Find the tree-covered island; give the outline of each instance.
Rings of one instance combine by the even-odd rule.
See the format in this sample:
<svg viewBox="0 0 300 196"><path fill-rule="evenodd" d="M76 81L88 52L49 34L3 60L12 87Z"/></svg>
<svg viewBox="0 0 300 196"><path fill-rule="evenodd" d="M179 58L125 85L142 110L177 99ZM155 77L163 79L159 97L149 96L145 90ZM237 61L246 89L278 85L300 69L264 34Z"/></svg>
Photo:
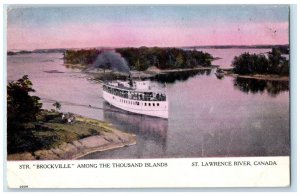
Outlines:
<svg viewBox="0 0 300 196"><path fill-rule="evenodd" d="M121 48L115 49L115 52L120 54L124 58L128 64L130 70L140 71L144 71L153 66L157 68L162 70L171 69L180 69L202 67L210 67L213 59L214 59L210 54L195 50L187 50L176 48L170 48L148 47L141 47L139 48ZM83 50L67 50L64 54L64 62L67 64L80 64L84 66L89 64L93 64L96 60L96 59L103 51L95 49ZM101 66L108 66L106 65L98 65Z"/></svg>
<svg viewBox="0 0 300 196"><path fill-rule="evenodd" d="M234 74L245 75L253 75L257 74L262 75L266 75L281 76L279 77L285 76L289 76L289 61L287 56L285 56L280 48L272 48L272 51L267 53L268 54L254 54L244 53L239 56L237 56L233 59L232 66L233 67L232 71Z"/></svg>
<svg viewBox="0 0 300 196"><path fill-rule="evenodd" d="M154 66L161 70L168 69L182 69L187 68L206 67L210 67L212 62L213 58L209 53L205 53L201 51L193 50L185 50L177 48L163 48L155 47L151 48L143 47L138 48L122 48L115 50L118 52L126 59L129 64L130 68L133 70L143 71L147 69L152 66Z"/></svg>

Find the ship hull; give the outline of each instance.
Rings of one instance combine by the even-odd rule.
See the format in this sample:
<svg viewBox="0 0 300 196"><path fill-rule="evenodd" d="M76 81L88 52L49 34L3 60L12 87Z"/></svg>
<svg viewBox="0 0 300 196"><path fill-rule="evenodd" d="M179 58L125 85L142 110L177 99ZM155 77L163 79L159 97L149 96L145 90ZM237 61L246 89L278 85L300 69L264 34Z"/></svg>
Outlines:
<svg viewBox="0 0 300 196"><path fill-rule="evenodd" d="M166 101L145 101L128 99L111 94L105 91L103 91L103 97L105 101L114 106L123 110L138 114L146 115L151 116L167 119L168 119L168 102Z"/></svg>

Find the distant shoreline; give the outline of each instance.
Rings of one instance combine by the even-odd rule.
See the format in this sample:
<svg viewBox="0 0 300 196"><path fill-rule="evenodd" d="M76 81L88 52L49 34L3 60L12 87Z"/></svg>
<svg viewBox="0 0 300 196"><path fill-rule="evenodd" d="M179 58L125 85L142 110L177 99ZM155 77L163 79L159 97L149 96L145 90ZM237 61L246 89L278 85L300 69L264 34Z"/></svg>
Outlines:
<svg viewBox="0 0 300 196"><path fill-rule="evenodd" d="M289 81L289 76L282 76L271 74L261 74L245 75L237 74L232 72L232 68L217 68L222 71L225 76L230 76L236 78L240 78L253 79L260 80L277 81Z"/></svg>
<svg viewBox="0 0 300 196"><path fill-rule="evenodd" d="M145 71L130 71L131 75L133 79L146 79L154 77L157 75L162 74L176 73L192 71L205 70L211 70L215 68L219 68L218 69L223 71L225 76L230 76L236 78L244 78L261 80L278 81L289 81L289 76L283 76L268 74L264 74L244 75L232 73L232 68L221 68L217 65L213 65L210 67L198 67L194 68L176 69L167 69L163 70L159 69L151 69L151 68ZM118 79L118 77L128 77L128 74L126 74L119 72L115 72L110 70L107 70L104 72L108 75L114 75L115 79ZM98 80L102 80L104 76L103 77L104 73L102 69L97 69L99 70L91 71L86 71L94 75ZM75 64L63 64L66 66L70 68L84 69L85 65Z"/></svg>
<svg viewBox="0 0 300 196"><path fill-rule="evenodd" d="M138 71L134 70L130 71L131 77L134 79L146 79L155 77L156 75L174 73L205 70L211 70L220 66L216 65L213 65L209 67L207 67L201 66L193 68L173 69L160 69L152 67L151 68L144 71ZM91 74L96 80L100 80L102 81L104 79L105 75L110 79L125 79L128 77L129 73L120 72L116 71L109 70L105 70L105 74L103 69L99 68L95 69L84 69L87 67L84 65L78 64L74 64L64 63L66 64L62 64L68 68L74 69L78 69L87 73Z"/></svg>
<svg viewBox="0 0 300 196"><path fill-rule="evenodd" d="M265 49L275 47L289 47L289 44L277 44L271 45L273 44L262 45L256 44L258 45L219 45L193 46L186 46L176 47L174 48L193 49L231 49L235 48L240 49ZM11 55L20 54L39 53L55 53L59 52L62 53L67 50L72 49L72 50L89 49L93 48L98 49L116 49L119 47L114 48L102 47L83 47L81 48L57 48L41 49L29 50L25 49L21 49L17 50L17 49L8 50L7 53L11 53L7 55ZM169 48L167 47L161 47L157 46L157 47L162 48Z"/></svg>
<svg viewBox="0 0 300 196"><path fill-rule="evenodd" d="M198 66L200 67L191 68L175 69L163 69L165 70L154 68L156 69L151 69L151 68L147 70L143 71L131 71L132 77L135 78L148 78L155 77L157 75L161 74L176 73L192 71L207 70L212 70L214 68L219 67L217 66L213 65L209 67Z"/></svg>
<svg viewBox="0 0 300 196"><path fill-rule="evenodd" d="M274 45L217 45L199 46L191 46L183 47L181 48L190 49L266 49L276 47L289 47L289 44L276 44Z"/></svg>
<svg viewBox="0 0 300 196"><path fill-rule="evenodd" d="M252 75L247 75L231 74L226 74L226 75L236 78L242 78L255 79L260 80L277 81L289 81L289 76L285 76L271 75L262 75L258 74Z"/></svg>

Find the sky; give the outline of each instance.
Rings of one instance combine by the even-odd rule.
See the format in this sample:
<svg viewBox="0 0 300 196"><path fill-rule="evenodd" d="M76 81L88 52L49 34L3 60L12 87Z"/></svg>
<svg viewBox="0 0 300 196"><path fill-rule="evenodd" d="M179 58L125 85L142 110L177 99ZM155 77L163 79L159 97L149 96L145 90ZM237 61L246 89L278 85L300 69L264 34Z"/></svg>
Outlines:
<svg viewBox="0 0 300 196"><path fill-rule="evenodd" d="M253 45L276 44L289 44L289 6L259 5L180 5L157 6L151 5L137 6L106 6L102 5L88 6L39 6L35 5L25 7L17 6L9 6L7 10L7 46L8 50L19 49L25 49L30 50L35 49L58 48L104 47L132 47L149 46L174 47L208 45Z"/></svg>

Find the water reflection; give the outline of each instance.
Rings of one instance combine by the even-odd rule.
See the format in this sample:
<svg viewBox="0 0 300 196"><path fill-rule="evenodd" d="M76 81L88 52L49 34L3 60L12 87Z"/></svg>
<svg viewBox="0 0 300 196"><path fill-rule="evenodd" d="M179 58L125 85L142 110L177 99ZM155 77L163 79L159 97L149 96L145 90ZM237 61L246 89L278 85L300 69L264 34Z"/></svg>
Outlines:
<svg viewBox="0 0 300 196"><path fill-rule="evenodd" d="M250 93L249 92L254 94L258 93L262 93L266 91L270 96L274 97L278 95L278 94L282 92L289 91L289 81L276 81L264 80L260 80L249 78L244 78L236 77L238 78L234 79L234 86L241 91L246 93Z"/></svg>
<svg viewBox="0 0 300 196"><path fill-rule="evenodd" d="M168 121L164 119L158 118L142 115L131 113L117 108L105 102L103 103L104 109L104 120L110 122L118 128L127 132L133 133L140 137L147 140L151 140L160 145L161 145L164 150L166 147L166 142L168 126Z"/></svg>
<svg viewBox="0 0 300 196"><path fill-rule="evenodd" d="M188 80L188 79L197 75L210 75L212 70L210 69L206 69L208 70L195 70L185 71L175 72L160 74L156 75L150 79L153 81L157 81L163 83L174 83L177 81L183 81L181 82Z"/></svg>

